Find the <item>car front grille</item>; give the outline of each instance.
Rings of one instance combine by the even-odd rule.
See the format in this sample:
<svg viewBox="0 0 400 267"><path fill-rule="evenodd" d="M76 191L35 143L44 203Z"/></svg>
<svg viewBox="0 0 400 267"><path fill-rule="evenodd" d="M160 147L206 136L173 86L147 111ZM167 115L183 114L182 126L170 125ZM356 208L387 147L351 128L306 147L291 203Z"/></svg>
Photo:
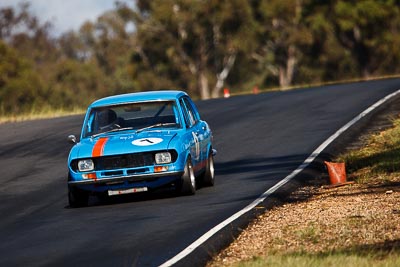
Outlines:
<svg viewBox="0 0 400 267"><path fill-rule="evenodd" d="M110 170L126 168L135 168L148 166L154 164L154 157L152 153L139 153L135 154L128 154L115 156L95 158L95 162L96 170Z"/></svg>

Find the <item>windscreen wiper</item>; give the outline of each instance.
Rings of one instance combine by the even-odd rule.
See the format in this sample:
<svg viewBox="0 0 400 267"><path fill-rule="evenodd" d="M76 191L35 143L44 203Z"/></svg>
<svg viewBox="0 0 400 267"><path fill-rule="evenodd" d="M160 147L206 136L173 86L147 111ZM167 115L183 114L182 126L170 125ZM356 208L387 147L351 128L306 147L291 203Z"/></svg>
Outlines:
<svg viewBox="0 0 400 267"><path fill-rule="evenodd" d="M136 133L139 133L145 130L158 127L167 126L177 125L177 123L159 123L152 125L136 130Z"/></svg>
<svg viewBox="0 0 400 267"><path fill-rule="evenodd" d="M92 138L94 138L101 135L113 132L116 132L128 130L132 130L134 128L132 127L127 127L123 128L117 128L107 131L99 133L92 135Z"/></svg>

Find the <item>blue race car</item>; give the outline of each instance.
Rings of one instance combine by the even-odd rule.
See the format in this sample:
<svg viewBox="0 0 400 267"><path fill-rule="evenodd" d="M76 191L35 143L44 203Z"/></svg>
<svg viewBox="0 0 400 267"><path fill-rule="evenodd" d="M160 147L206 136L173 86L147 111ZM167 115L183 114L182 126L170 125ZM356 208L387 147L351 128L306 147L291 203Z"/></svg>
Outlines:
<svg viewBox="0 0 400 267"><path fill-rule="evenodd" d="M69 173L68 178L68 195L70 207L88 206L89 194L96 194L101 197L147 191L166 186L173 186L182 194L195 194L197 181L209 187L214 185L214 157L216 153L212 145L212 133L208 124L201 120L196 106L186 93L179 91L153 91L112 96L95 101L89 106L85 117L79 143L73 135L69 136L69 140L74 143L69 155L68 162Z"/></svg>

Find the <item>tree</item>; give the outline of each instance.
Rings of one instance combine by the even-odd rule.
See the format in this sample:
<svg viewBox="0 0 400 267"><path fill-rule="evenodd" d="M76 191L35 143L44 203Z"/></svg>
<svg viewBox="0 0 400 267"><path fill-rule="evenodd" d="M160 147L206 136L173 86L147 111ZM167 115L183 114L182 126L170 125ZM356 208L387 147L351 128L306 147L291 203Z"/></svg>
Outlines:
<svg viewBox="0 0 400 267"><path fill-rule="evenodd" d="M63 59L54 65L53 74L51 78L48 82L51 89L49 97L56 104L55 108L64 108L85 107L97 98L113 94L114 93L109 91L112 90L112 77L104 75L103 71L96 65L89 62L85 63L70 59Z"/></svg>
<svg viewBox="0 0 400 267"><path fill-rule="evenodd" d="M135 91L134 82L130 76L129 71L129 55L133 49L133 40L135 35L129 31L130 21L125 18L127 16L126 11L127 7L120 3L115 10L108 11L101 15L94 23L90 22L85 22L80 28L79 32L69 32L63 35L60 39L60 43L63 50L69 59L77 60L85 64L92 64L101 69L104 76L111 77L114 82L110 88L110 94L115 92L119 93Z"/></svg>
<svg viewBox="0 0 400 267"><path fill-rule="evenodd" d="M51 36L51 23L39 23L39 19L30 13L28 4L21 4L18 9L0 8L0 113L28 112L36 107L62 107L66 109L86 105L93 99L107 95L137 91L173 88L180 88L203 99L219 96L225 86L236 88L259 85L264 87L279 85L286 87L295 83L309 83L355 77L396 73L400 71L400 10L398 0L369 0L357 1L329 0L325 1L307 0L136 0L135 9L117 1L115 8L104 13L94 22L85 22L77 32L70 31L57 38Z"/></svg>
<svg viewBox="0 0 400 267"><path fill-rule="evenodd" d="M303 56L302 51L312 45L312 34L306 24L305 15L304 11L310 3L306 0L263 0L258 7L259 21L264 27L260 41L261 47L261 54L266 62L264 63L268 71L279 77L279 83L281 87L286 87L292 84L296 70L301 57Z"/></svg>
<svg viewBox="0 0 400 267"><path fill-rule="evenodd" d="M52 38L49 33L52 27L50 23L46 22L41 24L36 16L33 16L29 11L29 4L25 3L19 5L19 9L15 10L11 8L7 8L0 9L0 38L10 46L18 50L21 55L34 61L38 65L46 61L54 60L59 56L55 39Z"/></svg>
<svg viewBox="0 0 400 267"><path fill-rule="evenodd" d="M45 97L45 91L43 86L39 77L33 69L31 62L22 58L15 49L11 48L0 39L0 114L16 114L29 111L34 108L43 104Z"/></svg>
<svg viewBox="0 0 400 267"><path fill-rule="evenodd" d="M358 74L354 71L355 65L353 60L337 38L335 24L336 17L332 11L334 3L334 1L312 1L305 5L303 11L304 23L311 35L311 44L302 47L302 55L293 83L313 83L317 82L339 80L354 77Z"/></svg>
<svg viewBox="0 0 400 267"><path fill-rule="evenodd" d="M395 1L387 0L378 1L370 0L362 1L337 1L333 8L337 37L343 47L349 51L353 57L357 65L358 71L360 76L368 77L379 69L382 64L394 54L390 52L391 47L398 47L399 43L396 37L399 31L399 7Z"/></svg>
<svg viewBox="0 0 400 267"><path fill-rule="evenodd" d="M31 17L28 10L30 4L24 3L19 5L19 10L17 11L11 7L7 7L0 9L0 38L4 41L9 41L10 39L18 30L26 32L31 24Z"/></svg>
<svg viewBox="0 0 400 267"><path fill-rule="evenodd" d="M140 60L136 62L173 81L177 79L181 84L185 84L193 93L197 93L202 99L219 96L222 89L233 67L239 54L248 53L254 48L255 26L251 7L246 0L223 1L211 0L204 1L174 0L163 1L157 0L149 3L138 1L139 12L134 17L137 28L137 44L135 58Z"/></svg>

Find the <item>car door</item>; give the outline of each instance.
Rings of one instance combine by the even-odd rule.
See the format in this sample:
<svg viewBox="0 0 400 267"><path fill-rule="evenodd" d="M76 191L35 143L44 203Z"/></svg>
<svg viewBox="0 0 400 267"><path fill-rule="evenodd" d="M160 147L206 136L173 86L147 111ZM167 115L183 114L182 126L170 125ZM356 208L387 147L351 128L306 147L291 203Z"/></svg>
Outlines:
<svg viewBox="0 0 400 267"><path fill-rule="evenodd" d="M195 113L189 99L187 97L183 97L180 101L181 106L185 121L187 130L187 138L191 140L190 145L190 151L193 167L195 172L199 171L202 167L201 164L203 160L202 149L202 144L203 138L201 134L200 128L200 121L198 117Z"/></svg>
<svg viewBox="0 0 400 267"><path fill-rule="evenodd" d="M189 97L184 97L183 100L186 109L187 115L191 125L193 139L195 144L195 148L194 148L197 166L195 167L195 171L199 171L201 169L205 167L207 156L207 149L208 143L207 141L209 137L208 128L205 122L201 121L199 114L196 107Z"/></svg>
<svg viewBox="0 0 400 267"><path fill-rule="evenodd" d="M211 133L209 128L206 122L202 120L201 121L200 115L195 104L194 103L190 98L187 98L187 101L191 108L193 115L196 119L197 125L197 132L199 139L201 149L201 153L202 161L206 160L208 156L208 147L211 141L210 139L211 137Z"/></svg>

